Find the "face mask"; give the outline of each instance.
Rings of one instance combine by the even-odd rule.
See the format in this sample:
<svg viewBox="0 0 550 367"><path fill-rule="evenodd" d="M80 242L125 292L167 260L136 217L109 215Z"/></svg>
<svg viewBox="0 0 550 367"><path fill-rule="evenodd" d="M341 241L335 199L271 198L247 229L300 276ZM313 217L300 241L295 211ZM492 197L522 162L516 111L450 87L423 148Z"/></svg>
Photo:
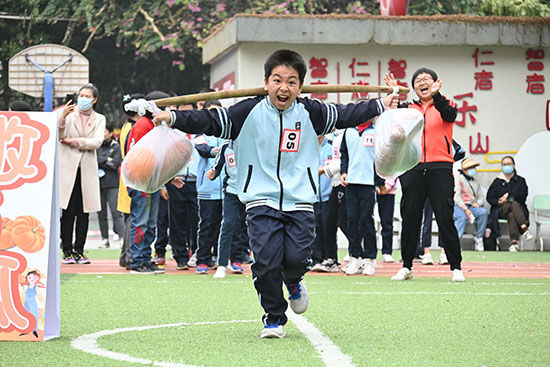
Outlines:
<svg viewBox="0 0 550 367"><path fill-rule="evenodd" d="M475 168L474 168L467 170L466 174L471 177L474 177L476 175L477 171Z"/></svg>
<svg viewBox="0 0 550 367"><path fill-rule="evenodd" d="M502 171L503 173L508 175L509 174L513 173L514 171L514 166L510 165L505 165L507 166L502 166Z"/></svg>
<svg viewBox="0 0 550 367"><path fill-rule="evenodd" d="M85 97L81 97L79 96L77 100L78 107L83 111L87 111L88 110L92 107L92 103L93 99L91 98Z"/></svg>

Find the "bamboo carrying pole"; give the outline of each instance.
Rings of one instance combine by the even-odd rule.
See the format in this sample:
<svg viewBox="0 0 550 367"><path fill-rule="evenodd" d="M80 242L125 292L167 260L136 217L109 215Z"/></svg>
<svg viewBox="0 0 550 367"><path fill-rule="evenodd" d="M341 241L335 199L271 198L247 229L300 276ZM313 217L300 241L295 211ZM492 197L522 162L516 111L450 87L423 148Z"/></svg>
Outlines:
<svg viewBox="0 0 550 367"><path fill-rule="evenodd" d="M159 107L164 107L170 105L177 105L188 104L200 101L204 101L218 99L245 97L266 95L267 91L262 87L254 88L227 90L186 95L160 99L154 100L155 104ZM385 86L357 85L307 85L303 87L302 94L317 93L345 93L349 92L378 93L393 93L393 87ZM404 94L409 93L410 89L403 87L398 87L400 94Z"/></svg>

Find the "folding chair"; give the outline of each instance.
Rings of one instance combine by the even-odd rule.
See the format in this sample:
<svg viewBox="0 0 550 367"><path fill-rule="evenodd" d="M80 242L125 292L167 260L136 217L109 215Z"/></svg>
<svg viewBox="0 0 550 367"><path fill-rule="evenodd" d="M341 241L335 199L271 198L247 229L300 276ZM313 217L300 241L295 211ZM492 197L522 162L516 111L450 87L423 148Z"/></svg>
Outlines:
<svg viewBox="0 0 550 367"><path fill-rule="evenodd" d="M540 242L540 251L543 251L543 239L540 235L540 226L546 224L550 224L550 194L539 194L534 196L533 201L534 212L535 216L536 232L535 243Z"/></svg>

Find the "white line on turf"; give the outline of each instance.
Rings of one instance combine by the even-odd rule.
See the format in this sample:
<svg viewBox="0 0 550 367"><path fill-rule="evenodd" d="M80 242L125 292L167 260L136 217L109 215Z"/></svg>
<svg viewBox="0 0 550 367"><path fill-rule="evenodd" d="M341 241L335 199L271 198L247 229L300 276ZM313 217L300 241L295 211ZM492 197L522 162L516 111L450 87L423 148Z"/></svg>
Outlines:
<svg viewBox="0 0 550 367"><path fill-rule="evenodd" d="M355 366L352 362L352 358L343 353L338 346L337 346L313 324L308 321L303 317L296 314L289 308L286 313L288 317L307 338L316 349L327 367L342 367Z"/></svg>
<svg viewBox="0 0 550 367"><path fill-rule="evenodd" d="M126 332L142 331L161 328L178 327L197 325L226 324L235 323L258 322L258 320L230 320L228 321L194 322L188 322L168 324L121 328L109 330L104 330L91 334L83 335L73 340L71 344L76 349L99 356L115 360L163 367L195 367L192 365L188 365L176 363L160 361L154 361L146 359L133 357L127 354L114 352L102 349L98 345L97 341L100 337L110 335Z"/></svg>

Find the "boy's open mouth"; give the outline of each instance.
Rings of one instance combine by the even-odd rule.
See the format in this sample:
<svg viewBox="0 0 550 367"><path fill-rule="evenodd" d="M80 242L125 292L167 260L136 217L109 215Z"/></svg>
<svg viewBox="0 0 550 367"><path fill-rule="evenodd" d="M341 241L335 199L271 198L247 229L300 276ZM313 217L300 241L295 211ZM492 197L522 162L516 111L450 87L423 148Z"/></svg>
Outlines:
<svg viewBox="0 0 550 367"><path fill-rule="evenodd" d="M286 103L289 99L289 97L287 96L283 96L279 95L278 94L277 99L280 103Z"/></svg>

